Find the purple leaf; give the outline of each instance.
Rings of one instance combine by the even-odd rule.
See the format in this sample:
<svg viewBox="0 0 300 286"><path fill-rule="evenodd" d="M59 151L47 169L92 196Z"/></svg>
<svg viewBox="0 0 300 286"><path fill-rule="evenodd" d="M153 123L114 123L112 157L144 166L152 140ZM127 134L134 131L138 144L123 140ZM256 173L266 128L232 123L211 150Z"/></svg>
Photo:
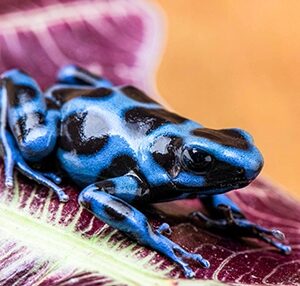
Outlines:
<svg viewBox="0 0 300 286"><path fill-rule="evenodd" d="M2 72L8 69L17 67L25 70L36 78L43 88L53 83L58 69L63 65L73 63L83 66L108 78L116 84L133 83L141 88L148 90L153 88L153 77L161 44L161 40L164 28L162 20L158 15L158 10L153 6L142 1L120 0L85 1L43 1L39 0L23 1L9 1L0 2L0 71Z"/></svg>

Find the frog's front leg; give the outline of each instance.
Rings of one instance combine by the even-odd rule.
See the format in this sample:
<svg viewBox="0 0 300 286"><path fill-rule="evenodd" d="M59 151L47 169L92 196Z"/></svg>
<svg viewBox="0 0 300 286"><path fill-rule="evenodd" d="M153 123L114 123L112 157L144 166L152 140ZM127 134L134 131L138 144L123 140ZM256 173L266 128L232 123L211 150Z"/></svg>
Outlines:
<svg viewBox="0 0 300 286"><path fill-rule="evenodd" d="M47 178L52 177L57 183L60 179L50 172L44 176L41 172L34 170L28 166L27 162L38 162L52 152L56 143L57 124L60 112L53 107L48 109L44 98L36 82L26 74L18 70L11 70L1 75L1 85L0 89L1 101L1 142L4 150L5 180L5 184L8 188L13 186L13 170L15 165L24 175L52 189L58 196L61 201L65 201L69 198L60 187Z"/></svg>
<svg viewBox="0 0 300 286"><path fill-rule="evenodd" d="M124 176L99 182L86 187L81 193L79 197L79 202L90 210L95 215L100 219L111 226L123 232L143 245L147 246L165 255L171 260L181 266L184 272L186 277L192 277L196 275L185 260L193 260L205 267L209 267L209 262L201 257L201 255L188 252L162 234L164 232L169 230L168 226L164 224L156 230L153 231L146 218L142 213L125 201L126 198L130 201L134 199L134 195L138 196L143 193L147 193L146 185L137 176L128 174Z"/></svg>
<svg viewBox="0 0 300 286"><path fill-rule="evenodd" d="M284 240L285 238L284 234L280 231L276 229L268 229L259 225L250 222L245 216L237 205L230 199L224 194L209 196L201 199L201 200L205 207L212 216L214 218L209 218L200 212L193 212L192 217L200 220L206 227L222 231L222 233L226 232L231 235L242 237L250 237L257 238L270 244L278 249L283 253L287 254L291 251L291 247L287 245L282 244L280 241Z"/></svg>

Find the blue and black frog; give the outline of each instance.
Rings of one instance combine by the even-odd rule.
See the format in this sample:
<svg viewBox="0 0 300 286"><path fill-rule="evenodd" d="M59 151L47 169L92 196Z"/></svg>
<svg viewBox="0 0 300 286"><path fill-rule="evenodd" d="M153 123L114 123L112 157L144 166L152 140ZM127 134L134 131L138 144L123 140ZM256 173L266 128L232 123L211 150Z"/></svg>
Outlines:
<svg viewBox="0 0 300 286"><path fill-rule="evenodd" d="M208 227L248 237L255 237L274 246L284 253L290 252L291 248L279 241L284 239L284 235L278 230L267 229L248 221L239 208L223 193L246 186L257 177L263 167L263 159L260 152L254 144L251 135L240 129L210 129L167 110L140 90L133 86L115 86L107 80L72 64L60 70L57 83L44 92L32 78L21 70L10 70L1 75L1 140L4 152L5 182L7 187L13 187L13 171L15 167L26 176L53 190L62 202L68 201L68 197L58 185L62 181L54 170L46 171L34 167L48 158L55 158L66 175L82 189L78 202L88 209L97 217L111 226L125 233L142 244L158 251L182 267L187 278L196 275L187 262L192 259L204 267L209 267L209 262L199 254L190 253L166 237L166 233L170 231L169 225L165 223L155 230L149 224L146 217L135 207L160 202L191 198L199 198L210 212L212 219L199 212L192 215L204 221Z"/></svg>

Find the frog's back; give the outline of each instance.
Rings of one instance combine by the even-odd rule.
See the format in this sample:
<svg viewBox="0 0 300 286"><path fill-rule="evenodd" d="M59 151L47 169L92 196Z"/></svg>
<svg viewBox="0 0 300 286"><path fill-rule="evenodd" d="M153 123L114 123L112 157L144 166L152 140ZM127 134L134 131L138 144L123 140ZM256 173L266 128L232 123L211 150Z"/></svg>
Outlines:
<svg viewBox="0 0 300 286"><path fill-rule="evenodd" d="M155 129L169 121L183 122L185 119L178 116L165 110L156 102L139 90L131 86L124 87L100 88L83 90L73 89L68 89L67 91L59 90L53 94L58 100L62 101L60 135L58 153L58 157L62 166L73 180L80 185L86 185L104 179L123 175L134 169L138 168L139 160L139 150L140 146Z"/></svg>
<svg viewBox="0 0 300 286"><path fill-rule="evenodd" d="M67 151L71 151L85 155L97 153L104 146L107 139L117 136L123 139L135 149L137 144L148 134L153 124L158 113L167 112L156 102L135 87L129 86L123 87L102 88L63 90L58 94L52 94L57 98L64 98L61 109L60 147Z"/></svg>

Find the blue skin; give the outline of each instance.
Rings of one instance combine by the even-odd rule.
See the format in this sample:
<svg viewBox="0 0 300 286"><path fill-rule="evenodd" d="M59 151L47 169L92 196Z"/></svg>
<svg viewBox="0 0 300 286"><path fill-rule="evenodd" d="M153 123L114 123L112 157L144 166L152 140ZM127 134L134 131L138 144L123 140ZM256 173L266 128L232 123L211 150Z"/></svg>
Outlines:
<svg viewBox="0 0 300 286"><path fill-rule="evenodd" d="M55 154L60 166L70 179L83 188L78 201L104 222L122 231L142 244L158 251L182 267L185 276L190 278L196 275L186 260L193 260L205 267L209 267L209 262L198 254L189 253L166 237L163 233L170 233L170 227L164 222L158 229L153 230L144 215L133 206L137 204L145 204L189 198L199 198L215 219L211 219L198 212L191 215L195 218L199 219L208 227L240 236L256 237L274 246L284 253L290 252L290 247L278 242L285 237L280 231L267 229L249 222L238 208L224 193L247 185L257 177L263 165L262 155L254 145L252 137L245 131L238 129L215 130L206 128L193 121L181 117L168 111L134 87L117 87L105 79L94 75L76 66L66 66L58 73L58 82L43 94L38 85L31 77L19 70L10 70L1 76L1 141L4 149L5 183L7 187L13 187L13 172L14 166L28 177L52 189L61 201L67 201L68 197L58 185L60 179L55 173L38 171L31 167L33 163L42 163L50 155Z"/></svg>

